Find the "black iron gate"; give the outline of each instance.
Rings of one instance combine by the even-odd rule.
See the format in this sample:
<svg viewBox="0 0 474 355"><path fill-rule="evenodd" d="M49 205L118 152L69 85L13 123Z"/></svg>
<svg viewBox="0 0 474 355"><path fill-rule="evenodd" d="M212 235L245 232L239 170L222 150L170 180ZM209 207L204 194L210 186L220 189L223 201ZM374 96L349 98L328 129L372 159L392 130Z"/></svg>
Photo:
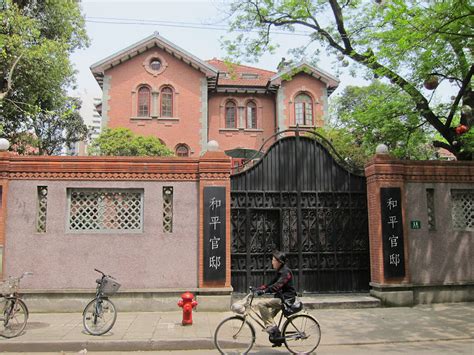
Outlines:
<svg viewBox="0 0 474 355"><path fill-rule="evenodd" d="M286 251L299 292L323 293L328 292L363 292L369 289L369 259L366 181L364 176L352 173L336 161L337 154L332 156L327 149L331 146L322 141L306 136L299 136L297 131L293 136L283 138L273 143L263 158L251 168L231 176L231 223L232 237L231 262L232 285L235 292L246 292L249 285L259 285L267 282L273 272L270 261L273 249Z"/></svg>

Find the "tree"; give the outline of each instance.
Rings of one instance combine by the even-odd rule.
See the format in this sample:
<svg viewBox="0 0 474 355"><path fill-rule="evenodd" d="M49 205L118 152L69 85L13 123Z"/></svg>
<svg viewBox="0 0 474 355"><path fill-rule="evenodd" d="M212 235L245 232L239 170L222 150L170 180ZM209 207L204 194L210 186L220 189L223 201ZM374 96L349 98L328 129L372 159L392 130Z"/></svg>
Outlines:
<svg viewBox="0 0 474 355"><path fill-rule="evenodd" d="M326 134L341 155L348 158L360 167L373 155L378 144L383 143L387 145L392 155L402 159L426 159L435 157L434 150L429 143L434 137L433 129L423 120L410 97L397 86L382 83L378 80L374 80L369 86L363 87L347 86L344 91L331 101L331 119L326 129L320 129L319 133Z"/></svg>
<svg viewBox="0 0 474 355"><path fill-rule="evenodd" d="M43 1L29 0L4 0L5 7L0 13L0 73L0 123L3 128L3 135L9 139L12 147L19 151L39 152L46 154L59 151L60 146L52 147L51 142L71 144L76 140L86 138L86 129L78 112L71 114L78 106L78 102L68 96L66 91L74 82L74 69L68 57L74 50L88 45L88 39L85 31L84 20L77 1L69 0L47 0ZM58 128L62 126L77 127L77 132L73 135L69 130L63 133L65 139L54 139L43 142L43 138L58 137ZM52 124L55 119L62 122ZM48 132L47 127L51 127L52 131ZM35 146L28 146L33 142Z"/></svg>
<svg viewBox="0 0 474 355"><path fill-rule="evenodd" d="M235 57L244 56L256 58L266 51L272 51L275 47L272 41L272 28L290 32L300 29L310 30L307 45L292 52L312 57L313 62L317 60L317 51L312 51L316 43L327 45L328 51L338 56L343 66L348 66L350 58L357 69L364 68L374 76L384 78L403 90L410 98L418 114L437 131L442 139L433 142L434 146L446 148L460 159L472 159L473 152L457 129L457 122L465 127L461 132L473 126L474 95L471 82L474 71L472 48L473 44L474 7L464 0L427 1L409 0L344 0L235 0L231 5L231 31L245 31L233 39L225 42L228 52ZM442 81L449 82L453 101L435 104L432 98Z"/></svg>
<svg viewBox="0 0 474 355"><path fill-rule="evenodd" d="M91 147L89 153L91 155L120 156L171 156L175 154L161 142L160 139L153 136L147 136L135 135L129 128L107 128L91 143Z"/></svg>

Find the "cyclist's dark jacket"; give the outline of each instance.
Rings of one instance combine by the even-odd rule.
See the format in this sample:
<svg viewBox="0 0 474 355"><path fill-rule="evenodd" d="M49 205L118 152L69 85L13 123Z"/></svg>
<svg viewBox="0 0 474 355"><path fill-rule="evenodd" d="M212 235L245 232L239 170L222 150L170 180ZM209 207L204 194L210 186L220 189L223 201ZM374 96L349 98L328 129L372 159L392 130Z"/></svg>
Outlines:
<svg viewBox="0 0 474 355"><path fill-rule="evenodd" d="M279 293L283 298L283 300L287 300L293 302L296 296L296 291L293 284L293 276L292 272L288 266L285 264L278 269L275 277L269 285L262 286L266 293L274 293L277 298Z"/></svg>

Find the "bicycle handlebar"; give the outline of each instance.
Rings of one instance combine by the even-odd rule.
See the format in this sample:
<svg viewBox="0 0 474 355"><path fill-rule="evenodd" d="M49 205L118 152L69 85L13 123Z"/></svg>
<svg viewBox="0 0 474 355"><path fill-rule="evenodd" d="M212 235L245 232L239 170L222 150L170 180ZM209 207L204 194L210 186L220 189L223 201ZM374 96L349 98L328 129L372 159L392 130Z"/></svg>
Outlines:
<svg viewBox="0 0 474 355"><path fill-rule="evenodd" d="M104 276L102 277L109 277L115 280L115 278L113 276L105 274L105 273L95 268L94 269L95 271L100 273Z"/></svg>

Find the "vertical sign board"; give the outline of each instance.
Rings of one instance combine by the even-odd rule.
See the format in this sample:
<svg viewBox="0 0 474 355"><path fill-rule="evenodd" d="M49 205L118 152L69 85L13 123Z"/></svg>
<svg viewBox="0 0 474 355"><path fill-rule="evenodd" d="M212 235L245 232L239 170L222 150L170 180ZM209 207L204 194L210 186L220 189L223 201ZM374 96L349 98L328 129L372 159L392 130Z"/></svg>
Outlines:
<svg viewBox="0 0 474 355"><path fill-rule="evenodd" d="M204 282L210 281L214 282L225 281L226 273L226 192L225 187L204 187L204 221L203 225L204 229L203 234L204 238L203 242L204 272L203 274Z"/></svg>
<svg viewBox="0 0 474 355"><path fill-rule="evenodd" d="M381 188L380 192L381 200L381 214L383 249L384 271L385 277L401 277L405 276L404 256L402 209L401 192L400 188Z"/></svg>

